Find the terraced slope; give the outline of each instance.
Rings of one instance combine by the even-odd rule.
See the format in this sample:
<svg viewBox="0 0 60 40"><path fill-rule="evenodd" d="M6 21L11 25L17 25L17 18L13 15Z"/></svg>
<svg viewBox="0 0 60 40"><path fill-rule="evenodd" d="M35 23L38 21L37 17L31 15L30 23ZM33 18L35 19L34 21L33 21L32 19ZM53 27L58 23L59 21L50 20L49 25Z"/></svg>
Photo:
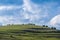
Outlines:
<svg viewBox="0 0 60 40"><path fill-rule="evenodd" d="M52 29L48 27L46 27L35 25L27 24L25 25L9 25L1 27L0 28L0 40L60 40L60 30Z"/></svg>

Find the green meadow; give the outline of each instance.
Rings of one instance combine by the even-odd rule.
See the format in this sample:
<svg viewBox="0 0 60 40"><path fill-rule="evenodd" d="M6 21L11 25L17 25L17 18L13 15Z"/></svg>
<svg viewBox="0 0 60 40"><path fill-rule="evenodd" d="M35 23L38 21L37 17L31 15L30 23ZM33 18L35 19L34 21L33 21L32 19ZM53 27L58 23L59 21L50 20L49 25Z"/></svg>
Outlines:
<svg viewBox="0 0 60 40"><path fill-rule="evenodd" d="M22 24L20 25L13 25L1 26L0 29L0 40L60 40L60 30L54 29L48 27L42 26L31 24Z"/></svg>

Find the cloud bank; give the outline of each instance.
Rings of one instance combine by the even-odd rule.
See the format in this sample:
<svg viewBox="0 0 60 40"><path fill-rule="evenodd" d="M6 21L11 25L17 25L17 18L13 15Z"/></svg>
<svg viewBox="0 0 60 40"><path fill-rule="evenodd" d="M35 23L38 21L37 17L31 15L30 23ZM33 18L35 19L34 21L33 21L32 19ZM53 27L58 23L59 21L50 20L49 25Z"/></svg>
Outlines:
<svg viewBox="0 0 60 40"><path fill-rule="evenodd" d="M44 25L42 24L48 25L52 25L53 26L58 24L59 26L60 24L60 20L59 22L60 18L59 19L60 15L59 17L60 13L60 10L59 12L60 8L59 2L55 1L50 0L52 1L41 1L40 3L40 0L38 4L38 1L34 0L36 1L28 0L23 0L23 4L21 5L15 4L17 5L13 4L14 5L10 4L10 2L7 4L7 1L6 3L7 5L3 4L5 5L3 5L1 2L0 5L1 3L0 8L0 24L4 25L9 24L18 24L29 23L33 23L39 25ZM56 26L56 28L60 28L60 27ZM16 2L11 2L14 3ZM19 1L18 3L20 4ZM11 1L12 1L13 0L11 0ZM56 21L56 19L57 19L57 20Z"/></svg>

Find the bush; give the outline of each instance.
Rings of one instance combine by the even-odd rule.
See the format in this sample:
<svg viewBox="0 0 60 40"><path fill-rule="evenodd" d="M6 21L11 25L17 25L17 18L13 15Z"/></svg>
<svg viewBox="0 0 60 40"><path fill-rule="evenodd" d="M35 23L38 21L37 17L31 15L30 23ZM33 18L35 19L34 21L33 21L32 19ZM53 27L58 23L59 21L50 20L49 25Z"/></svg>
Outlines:
<svg viewBox="0 0 60 40"><path fill-rule="evenodd" d="M42 26L45 27L45 25Z"/></svg>
<svg viewBox="0 0 60 40"><path fill-rule="evenodd" d="M46 27L48 27L47 25Z"/></svg>
<svg viewBox="0 0 60 40"><path fill-rule="evenodd" d="M51 29L57 29L55 27L51 27Z"/></svg>

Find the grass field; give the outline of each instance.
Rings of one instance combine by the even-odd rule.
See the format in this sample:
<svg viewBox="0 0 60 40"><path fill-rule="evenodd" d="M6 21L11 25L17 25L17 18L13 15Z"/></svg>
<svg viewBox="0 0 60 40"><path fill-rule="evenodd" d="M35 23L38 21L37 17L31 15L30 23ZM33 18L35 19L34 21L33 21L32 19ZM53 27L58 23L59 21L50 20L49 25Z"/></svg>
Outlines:
<svg viewBox="0 0 60 40"><path fill-rule="evenodd" d="M27 24L23 25L9 25L0 27L0 40L60 40L60 32L56 32L58 31L56 29L52 29L48 27L46 27L35 25L30 25Z"/></svg>

